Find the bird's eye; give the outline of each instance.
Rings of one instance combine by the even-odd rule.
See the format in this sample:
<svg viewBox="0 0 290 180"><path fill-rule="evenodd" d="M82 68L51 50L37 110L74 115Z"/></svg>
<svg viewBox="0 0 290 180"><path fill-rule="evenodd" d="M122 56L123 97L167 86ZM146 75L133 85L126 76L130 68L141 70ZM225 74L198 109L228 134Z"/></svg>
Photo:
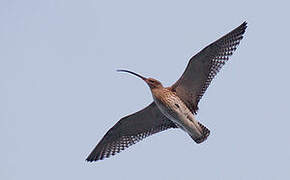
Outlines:
<svg viewBox="0 0 290 180"><path fill-rule="evenodd" d="M154 83L154 81L153 80L149 80L149 82Z"/></svg>

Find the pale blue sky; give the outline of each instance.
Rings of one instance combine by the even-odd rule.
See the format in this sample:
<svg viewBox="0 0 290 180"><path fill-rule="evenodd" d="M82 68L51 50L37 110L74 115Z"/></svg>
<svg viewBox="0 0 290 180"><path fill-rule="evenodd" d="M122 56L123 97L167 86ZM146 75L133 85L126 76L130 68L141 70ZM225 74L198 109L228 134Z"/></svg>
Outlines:
<svg viewBox="0 0 290 180"><path fill-rule="evenodd" d="M232 1L164 1L149 0L143 1L113 1L85 0L81 1L63 0L38 1L34 0L1 0L0 5L0 133L1 140L0 157L0 179L31 179L138 179L142 180L155 179L217 179L258 180L289 179L290 175L289 87L289 61L290 24L289 1L254 1L248 0L236 2ZM137 111L148 105L152 100L148 86L138 78L115 72L119 68L125 68L160 80L167 87L176 81L184 70L190 57L207 45L247 20L248 28L238 49L214 80L201 101L199 114L197 118L211 130L211 134L206 142L198 145L186 134L180 130L169 130L152 136L109 159L92 163L84 162L87 156L109 128L122 117Z"/></svg>

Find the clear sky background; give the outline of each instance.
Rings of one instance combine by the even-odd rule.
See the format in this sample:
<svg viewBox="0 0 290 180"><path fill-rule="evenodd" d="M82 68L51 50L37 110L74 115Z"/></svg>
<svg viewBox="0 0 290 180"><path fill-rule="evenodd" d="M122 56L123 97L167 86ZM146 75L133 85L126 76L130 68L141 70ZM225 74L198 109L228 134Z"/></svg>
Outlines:
<svg viewBox="0 0 290 180"><path fill-rule="evenodd" d="M138 1L85 0L81 1L65 0L38 1L34 0L1 0L0 5L0 140L0 180L36 179L138 179L142 180L155 179L214 179L257 180L290 179L289 85L289 41L290 23L289 2L285 1L196 1L158 1L154 0ZM211 130L211 134L206 142L198 145L183 131L175 129L168 130L150 137L117 155L105 160L92 163L84 161L87 156L106 132L111 127L121 118L143 108L152 102L151 94L146 84L136 77L114 71L120 67L135 71L147 77L153 77L161 81L165 86L169 86L177 80L184 70L190 57L207 45L241 24L244 20L248 22L248 28L238 49L211 84L200 103L200 109L197 118Z"/></svg>

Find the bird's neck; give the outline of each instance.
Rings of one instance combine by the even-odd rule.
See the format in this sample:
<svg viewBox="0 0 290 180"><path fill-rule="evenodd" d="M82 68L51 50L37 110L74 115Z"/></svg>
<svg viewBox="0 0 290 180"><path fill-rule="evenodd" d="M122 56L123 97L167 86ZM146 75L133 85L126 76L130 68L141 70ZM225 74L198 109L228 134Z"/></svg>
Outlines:
<svg viewBox="0 0 290 180"><path fill-rule="evenodd" d="M163 87L158 87L160 88L152 88L151 91L153 98L155 98L159 99L163 97L165 95L169 93L170 93L168 89Z"/></svg>

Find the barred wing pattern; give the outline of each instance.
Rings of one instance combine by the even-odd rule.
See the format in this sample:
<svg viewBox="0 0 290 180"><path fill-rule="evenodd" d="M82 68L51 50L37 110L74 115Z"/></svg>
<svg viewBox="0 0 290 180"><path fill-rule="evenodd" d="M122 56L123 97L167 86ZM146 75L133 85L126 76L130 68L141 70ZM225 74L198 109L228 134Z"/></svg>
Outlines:
<svg viewBox="0 0 290 180"><path fill-rule="evenodd" d="M125 117L120 120L109 130L91 153L86 160L91 162L107 158L111 156L116 154L141 140L151 135L165 130L169 128L178 128L175 124L164 116L160 111L154 102L142 110L130 115Z"/></svg>
<svg viewBox="0 0 290 180"><path fill-rule="evenodd" d="M245 22L238 27L232 31L211 44L206 47L197 54L191 58L184 73L176 83L172 85L171 89L179 96L191 111L196 114L198 110L198 104L203 95L210 84L212 80L226 62L236 49L243 37L244 32L247 27L247 23Z"/></svg>

